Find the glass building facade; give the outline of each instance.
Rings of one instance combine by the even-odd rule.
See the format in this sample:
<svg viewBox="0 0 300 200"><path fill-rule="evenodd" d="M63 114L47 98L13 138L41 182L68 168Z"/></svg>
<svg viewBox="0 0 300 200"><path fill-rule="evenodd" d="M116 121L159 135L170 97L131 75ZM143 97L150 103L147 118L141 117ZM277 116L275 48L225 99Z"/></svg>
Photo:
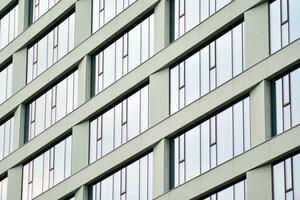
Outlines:
<svg viewBox="0 0 300 200"><path fill-rule="evenodd" d="M35 22L37 20L42 16L50 9L61 0L29 0L30 12L30 17L29 22L30 24Z"/></svg>
<svg viewBox="0 0 300 200"><path fill-rule="evenodd" d="M0 70L0 105L4 102L10 97L11 97L12 93L12 68L13 68L12 64L10 64L4 67L4 68Z"/></svg>
<svg viewBox="0 0 300 200"><path fill-rule="evenodd" d="M95 184L91 187L90 198L92 200L151 200L153 196L152 192L153 176L153 153L150 153L115 173Z"/></svg>
<svg viewBox="0 0 300 200"><path fill-rule="evenodd" d="M298 11L298 7L300 6L300 2L297 0L272 0L269 5L270 19L270 52L271 54L277 51L286 46L300 37L300 14Z"/></svg>
<svg viewBox="0 0 300 200"><path fill-rule="evenodd" d="M13 40L18 36L18 16L19 12L18 9L18 5L16 5L3 16L0 16L0 50L4 48L6 46Z"/></svg>
<svg viewBox="0 0 300 200"><path fill-rule="evenodd" d="M192 102L208 93L244 71L244 23L240 24L202 49L177 65L170 70L170 82L171 114L172 114L181 109Z"/></svg>
<svg viewBox="0 0 300 200"><path fill-rule="evenodd" d="M45 152L29 162L23 166L23 185L22 200L32 200L43 192L48 190L70 176L71 174L71 156L72 142L72 138L70 135L69 137L60 142Z"/></svg>
<svg viewBox="0 0 300 200"><path fill-rule="evenodd" d="M273 86L273 118L275 119L273 122L273 135L279 134L293 127L294 127L300 123L300 91L298 87L300 80L300 68L298 68L293 71L281 77L274 81Z"/></svg>
<svg viewBox="0 0 300 200"><path fill-rule="evenodd" d="M0 122L0 161L9 155L14 149L14 117L11 118L7 120L3 123L1 124Z"/></svg>
<svg viewBox="0 0 300 200"><path fill-rule="evenodd" d="M27 54L27 83L29 83L33 80L43 72L54 64L74 48L74 43L75 21L75 14L72 14L41 39L30 47L29 48Z"/></svg>
<svg viewBox="0 0 300 200"><path fill-rule="evenodd" d="M171 177L174 177L172 185L176 187L194 178L223 163L228 160L233 158L250 149L250 109L249 96L243 100L237 103L223 111L211 117L197 126L175 138L172 141L172 150L173 154L171 159L173 162L171 163L174 168Z"/></svg>
<svg viewBox="0 0 300 200"><path fill-rule="evenodd" d="M115 42L93 57L93 84L92 82L93 88L92 94L97 94L134 69L140 64L146 60L153 55L154 45L154 17L155 16L151 15L125 34Z"/></svg>
<svg viewBox="0 0 300 200"><path fill-rule="evenodd" d="M77 108L78 100L78 69L50 89L42 95L27 105L27 112L26 129L27 127L25 138L26 142L32 139L64 117Z"/></svg>
<svg viewBox="0 0 300 200"><path fill-rule="evenodd" d="M149 107L148 102L148 86L146 86L141 89L130 96L106 112L90 122L90 164L128 141L137 136L143 132L148 129L148 111Z"/></svg>
<svg viewBox="0 0 300 200"><path fill-rule="evenodd" d="M276 200L296 200L300 199L300 154L297 154L282 161L272 166L273 182L273 199Z"/></svg>

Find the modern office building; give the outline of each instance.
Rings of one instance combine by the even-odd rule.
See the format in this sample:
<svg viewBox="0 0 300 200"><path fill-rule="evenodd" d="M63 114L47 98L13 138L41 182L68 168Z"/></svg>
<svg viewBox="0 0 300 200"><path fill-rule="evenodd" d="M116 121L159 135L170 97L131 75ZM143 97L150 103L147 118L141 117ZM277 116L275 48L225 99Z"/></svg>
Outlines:
<svg viewBox="0 0 300 200"><path fill-rule="evenodd" d="M189 200L300 200L300 0L74 0L0 0L0 200Z"/></svg>

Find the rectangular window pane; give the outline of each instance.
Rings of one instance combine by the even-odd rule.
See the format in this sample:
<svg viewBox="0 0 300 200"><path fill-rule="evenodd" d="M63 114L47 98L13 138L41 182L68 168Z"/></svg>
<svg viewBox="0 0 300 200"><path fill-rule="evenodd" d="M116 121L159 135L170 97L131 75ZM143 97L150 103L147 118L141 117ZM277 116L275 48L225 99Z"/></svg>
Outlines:
<svg viewBox="0 0 300 200"><path fill-rule="evenodd" d="M174 167L174 181L171 185L176 187L201 174L244 152L250 148L250 111L249 97L248 97L239 102L211 117L197 126L172 139L172 152L174 152L171 163Z"/></svg>
<svg viewBox="0 0 300 200"><path fill-rule="evenodd" d="M95 199L99 200L101 195L101 200L106 200L127 199L133 200L152 199L152 187L149 187L153 184L152 181L152 170L153 167L152 152L129 165L116 172L112 175L102 180L91 187L91 193L90 199Z"/></svg>
<svg viewBox="0 0 300 200"><path fill-rule="evenodd" d="M14 149L14 117L13 117L0 124L0 160L1 160L8 156Z"/></svg>
<svg viewBox="0 0 300 200"><path fill-rule="evenodd" d="M140 134L148 128L148 112L149 107L148 102L148 86L144 87L127 98L95 119L90 121L90 163L95 161L124 143ZM101 142L99 142L99 134L101 131ZM96 152L99 150L100 154Z"/></svg>
<svg viewBox="0 0 300 200"><path fill-rule="evenodd" d="M152 22L154 18L153 14L134 27L128 32L100 52L93 56L94 62L93 61L94 74L92 74L94 87L94 91L91 92L95 95L97 94L131 71L143 62L153 55L153 44L154 42L152 38L154 30L154 24L150 22ZM101 83L103 78L103 84Z"/></svg>
<svg viewBox="0 0 300 200"><path fill-rule="evenodd" d="M242 23L205 47L185 60L181 61L181 64L175 66L170 69L170 82L171 92L170 96L171 110L171 114L172 114L204 95L241 73L244 69L243 63L244 53L243 33L244 29Z"/></svg>
<svg viewBox="0 0 300 200"><path fill-rule="evenodd" d="M29 6L31 7L30 11L33 12L29 14L30 17L29 22L30 24L35 22L37 20L49 10L57 3L61 0L39 0L36 4L35 0L31 0Z"/></svg>
<svg viewBox="0 0 300 200"><path fill-rule="evenodd" d="M0 69L0 104L1 104L9 98L11 97L12 93L12 72L13 64L10 64L4 67L5 68Z"/></svg>
<svg viewBox="0 0 300 200"><path fill-rule="evenodd" d="M41 194L42 192L46 191L58 183L70 176L70 173L66 173L67 171L71 171L71 137L73 136L69 136L69 137L60 142L50 149L23 166L23 182L22 195L23 195L22 199L26 200L30 200Z"/></svg>
<svg viewBox="0 0 300 200"><path fill-rule="evenodd" d="M28 112L26 117L28 117L27 123L28 140L26 137L25 140L26 142L30 140L51 126L64 117L70 112L77 108L77 95L78 85L77 81L67 81L71 79L76 80L78 75L78 70L72 73L60 82L54 86L42 95L31 102L27 106L27 110ZM68 91L67 84L72 84L73 91ZM71 103L72 107L68 107ZM67 114L67 109L69 111Z"/></svg>
<svg viewBox="0 0 300 200"><path fill-rule="evenodd" d="M44 71L55 63L61 58L74 48L74 19L75 15L74 13L66 19L49 32L48 34L35 43L32 47L28 48L27 61L27 84L33 80Z"/></svg>

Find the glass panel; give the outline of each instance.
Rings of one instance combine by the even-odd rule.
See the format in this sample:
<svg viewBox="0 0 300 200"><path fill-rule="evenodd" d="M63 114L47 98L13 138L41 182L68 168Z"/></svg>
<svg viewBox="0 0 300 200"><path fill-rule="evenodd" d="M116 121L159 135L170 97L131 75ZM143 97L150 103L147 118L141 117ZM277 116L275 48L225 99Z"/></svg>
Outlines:
<svg viewBox="0 0 300 200"><path fill-rule="evenodd" d="M234 144L234 156L236 156L240 154L244 151L244 129L243 124L244 126L243 111L243 102L239 102L233 106L233 124Z"/></svg>
<svg viewBox="0 0 300 200"><path fill-rule="evenodd" d="M198 175L200 175L200 148L199 150L200 144L200 139L199 126L196 127L186 133L186 168L188 169L186 172L186 179L187 181L197 176Z"/></svg>
<svg viewBox="0 0 300 200"><path fill-rule="evenodd" d="M237 200L245 200L245 182L243 181L241 182L240 182L234 185L234 199Z"/></svg>
<svg viewBox="0 0 300 200"><path fill-rule="evenodd" d="M134 94L128 98L128 136L128 140L132 139L140 133L140 92Z"/></svg>
<svg viewBox="0 0 300 200"><path fill-rule="evenodd" d="M101 200L114 200L127 199L133 200L152 199L152 172L153 168L152 163L153 163L152 152L142 158L127 166L123 168L119 171L99 182L90 188L92 189L91 193L91 199L95 199L99 200L101 195ZM125 187L122 189L121 184Z"/></svg>
<svg viewBox="0 0 300 200"><path fill-rule="evenodd" d="M103 152L102 155L104 155L113 150L113 143L114 125L114 111L113 109L103 114L103 125L102 140L103 140L102 144L102 148Z"/></svg>
<svg viewBox="0 0 300 200"><path fill-rule="evenodd" d="M277 51L281 48L281 27L280 8L280 0L276 0L270 4L270 35L271 45L270 43L271 49L271 53L273 53Z"/></svg>
<svg viewBox="0 0 300 200"><path fill-rule="evenodd" d="M199 53L196 53L185 61L185 69L186 83L185 81L186 87L186 104L189 104L195 100L200 97L200 82L199 77L200 79L199 72L200 68L199 64Z"/></svg>
<svg viewBox="0 0 300 200"><path fill-rule="evenodd" d="M4 159L7 156L12 152L14 148L14 143L13 145L14 139L14 119L13 117L9 119L2 124L0 124L0 160Z"/></svg>
<svg viewBox="0 0 300 200"><path fill-rule="evenodd" d="M300 154L298 154L293 157L293 179L294 183L293 181L294 187L294 199L296 200L300 199Z"/></svg>
<svg viewBox="0 0 300 200"><path fill-rule="evenodd" d="M50 188L63 180L69 176L70 176L71 166L71 136L70 136L41 155L31 161L27 164L23 166L23 200L30 200L41 194L42 192L46 191Z"/></svg>
<svg viewBox="0 0 300 200"><path fill-rule="evenodd" d="M200 23L199 18L200 20L199 16L200 12L199 12L200 7L199 3L200 4L199 0L186 0L186 19L186 29L189 30L190 30L198 24Z"/></svg>
<svg viewBox="0 0 300 200"><path fill-rule="evenodd" d="M228 160L233 157L233 139L232 114L232 108L230 108L226 110L217 115L217 142L218 164L220 164Z"/></svg>
<svg viewBox="0 0 300 200"><path fill-rule="evenodd" d="M235 200L233 199L234 195L233 192L233 188L232 186L224 190L221 190L223 191L217 193L217 199L220 200Z"/></svg>
<svg viewBox="0 0 300 200"><path fill-rule="evenodd" d="M299 21L300 17L299 9L298 9L300 6L300 0L289 0L288 5L289 3L289 15L290 33L290 41L292 42L300 37L300 25Z"/></svg>
<svg viewBox="0 0 300 200"><path fill-rule="evenodd" d="M291 106L292 122L292 126L295 126L300 123L300 114L299 116L300 110L300 91L298 87L298 86L300 82L300 68L297 69L290 74L291 88Z"/></svg>
<svg viewBox="0 0 300 200"><path fill-rule="evenodd" d="M170 80L171 80L170 86L171 100L171 113L173 113L177 111L179 107L178 97L179 95L178 87L179 83L179 79L178 66L177 66L173 68L172 67L170 76L171 76Z"/></svg>
<svg viewBox="0 0 300 200"><path fill-rule="evenodd" d="M273 166L273 178L274 196L274 200L285 200L285 187L284 182L285 184L284 173L284 161Z"/></svg>
<svg viewBox="0 0 300 200"><path fill-rule="evenodd" d="M282 101L282 79L280 79L275 82L276 98L276 125L277 129L276 133L278 134L282 132L283 132L283 111L282 106L283 108Z"/></svg>

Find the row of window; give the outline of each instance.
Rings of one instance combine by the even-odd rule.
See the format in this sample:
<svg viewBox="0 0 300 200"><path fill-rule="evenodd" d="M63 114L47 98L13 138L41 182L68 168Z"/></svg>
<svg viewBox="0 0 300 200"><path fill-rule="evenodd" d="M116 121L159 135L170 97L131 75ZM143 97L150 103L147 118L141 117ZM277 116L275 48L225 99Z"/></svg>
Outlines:
<svg viewBox="0 0 300 200"><path fill-rule="evenodd" d="M0 17L0 50L4 48L7 45L15 38L17 37L18 33L18 5L16 5L7 13L2 17Z"/></svg>
<svg viewBox="0 0 300 200"><path fill-rule="evenodd" d="M0 160L1 160L10 154L13 150L14 139L13 135L14 125L14 117L11 118L2 124L0 126Z"/></svg>
<svg viewBox="0 0 300 200"><path fill-rule="evenodd" d="M247 98L241 101L203 122L199 125L172 140L172 153L173 151L172 160L173 162L171 166L174 167L172 177L174 178L173 183L175 187L182 184L191 179L215 167L232 158L237 156L250 149L250 111L249 96Z"/></svg>
<svg viewBox="0 0 300 200"><path fill-rule="evenodd" d="M12 64L8 64L10 65L4 67L2 71L0 71L0 104L1 104L5 101L10 97L11 97L12 93Z"/></svg>

